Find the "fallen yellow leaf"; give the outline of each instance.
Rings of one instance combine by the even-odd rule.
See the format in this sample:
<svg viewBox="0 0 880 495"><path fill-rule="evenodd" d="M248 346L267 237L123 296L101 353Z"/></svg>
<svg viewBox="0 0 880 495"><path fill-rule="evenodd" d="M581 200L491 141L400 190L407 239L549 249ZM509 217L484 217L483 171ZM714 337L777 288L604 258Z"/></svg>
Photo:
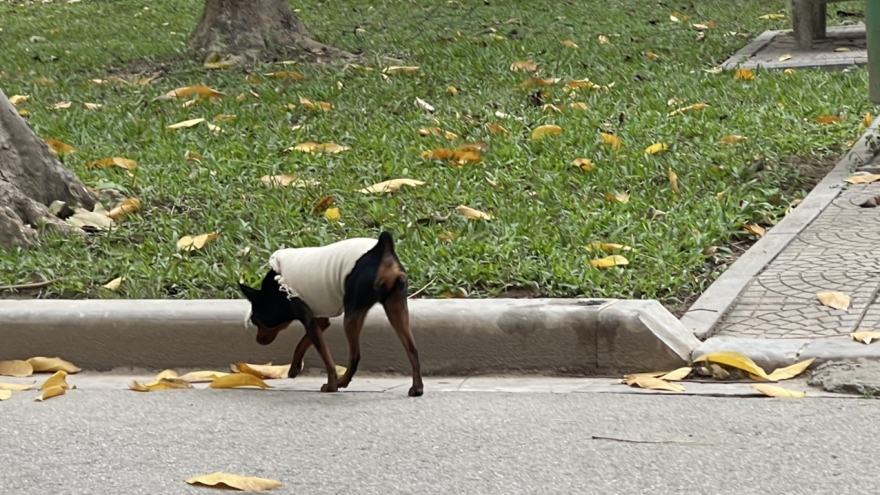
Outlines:
<svg viewBox="0 0 880 495"><path fill-rule="evenodd" d="M269 73L262 74L270 78L283 79L302 80L306 77L297 72L281 71L277 71Z"/></svg>
<svg viewBox="0 0 880 495"><path fill-rule="evenodd" d="M166 127L168 129L174 130L179 129L192 127L206 120L205 118L194 118L196 119L191 119L173 124Z"/></svg>
<svg viewBox="0 0 880 495"><path fill-rule="evenodd" d="M679 381L684 379L692 372L692 368L688 366L685 366L669 372L659 377L659 379L669 381Z"/></svg>
<svg viewBox="0 0 880 495"><path fill-rule="evenodd" d="M123 281L124 281L125 277L118 277L103 285L103 287L109 290L114 291L118 290L118 289Z"/></svg>
<svg viewBox="0 0 880 495"><path fill-rule="evenodd" d="M419 70L419 66L391 66L384 68L382 72L388 74L408 73L415 72Z"/></svg>
<svg viewBox="0 0 880 495"><path fill-rule="evenodd" d="M734 75L734 79L750 80L754 79L754 73L751 69L745 68L739 68L735 70Z"/></svg>
<svg viewBox="0 0 880 495"><path fill-rule="evenodd" d="M58 386L66 389L70 388L66 381L67 372L60 370L49 377L38 389L42 391L52 387Z"/></svg>
<svg viewBox="0 0 880 495"><path fill-rule="evenodd" d="M81 369L70 362L57 357L47 358L49 357L32 357L26 361L31 365L34 373L49 372L64 371L70 374L80 373Z"/></svg>
<svg viewBox="0 0 880 495"><path fill-rule="evenodd" d="M754 224L747 223L742 226L744 230L745 230L760 237L764 236L766 232L764 228L758 225Z"/></svg>
<svg viewBox="0 0 880 495"><path fill-rule="evenodd" d="M0 361L0 376L25 377L29 376L33 374L33 368L31 364L26 361L20 360L8 360L4 361Z"/></svg>
<svg viewBox="0 0 880 495"><path fill-rule="evenodd" d="M161 380L165 378L178 378L179 376L177 372L175 370L171 369L166 369L156 375L155 380Z"/></svg>
<svg viewBox="0 0 880 495"><path fill-rule="evenodd" d="M307 99L301 96L299 96L300 103L305 107L309 109L317 109L319 108L325 112L328 112L331 108L331 104L327 102L319 101L316 104Z"/></svg>
<svg viewBox="0 0 880 495"><path fill-rule="evenodd" d="M749 358L743 354L731 351L716 351L705 354L694 360L693 363L708 362L720 364L736 368L745 371L761 380L768 380L766 372Z"/></svg>
<svg viewBox="0 0 880 495"><path fill-rule="evenodd" d="M766 377L771 381L780 381L796 377L807 369L813 362L816 358L810 358L810 359L796 363L786 367L776 369Z"/></svg>
<svg viewBox="0 0 880 495"><path fill-rule="evenodd" d="M781 56L777 59L780 61L786 61L791 59L792 57L792 55L790 54L786 54Z"/></svg>
<svg viewBox="0 0 880 495"><path fill-rule="evenodd" d="M650 59L653 60L658 60L659 58L659 56L655 53L651 51L647 51L649 52L645 52L645 56Z"/></svg>
<svg viewBox="0 0 880 495"><path fill-rule="evenodd" d="M598 39L599 44L611 44L609 38L604 35L600 35L599 34Z"/></svg>
<svg viewBox="0 0 880 495"><path fill-rule="evenodd" d="M8 99L10 103L14 106L15 106L29 99L29 95L14 95L8 98Z"/></svg>
<svg viewBox="0 0 880 495"><path fill-rule="evenodd" d="M458 93L458 89L454 86L451 86L451 85L447 87L447 92L451 94L451 95L455 95Z"/></svg>
<svg viewBox="0 0 880 495"><path fill-rule="evenodd" d="M215 90L203 85L194 85L196 86L191 86L179 88L170 91L161 97L161 99L186 99L194 95L198 95L199 99L216 99L223 95L223 93Z"/></svg>
<svg viewBox="0 0 880 495"><path fill-rule="evenodd" d="M561 43L565 46L574 49L578 49L579 47L577 44L570 40L565 40Z"/></svg>
<svg viewBox="0 0 880 495"><path fill-rule="evenodd" d="M559 78L539 78L533 77L526 80L522 85L525 87L529 87L533 88L540 87L545 87L553 85L559 82Z"/></svg>
<svg viewBox="0 0 880 495"><path fill-rule="evenodd" d="M631 247L620 244L614 243L608 243L597 241L595 241L585 247L609 251L623 250L624 251L630 251L633 249Z"/></svg>
<svg viewBox="0 0 880 495"><path fill-rule="evenodd" d="M623 203L628 203L630 198L628 193L624 192L622 193L606 193L604 197L608 201L612 201L610 202L617 201Z"/></svg>
<svg viewBox="0 0 880 495"><path fill-rule="evenodd" d="M127 158L119 157L112 157L86 163L86 168L94 168L92 167L100 168L114 166L128 170L134 170L137 166L135 161Z"/></svg>
<svg viewBox="0 0 880 495"><path fill-rule="evenodd" d="M880 340L880 332L876 331L861 331L851 333L850 336L853 340L866 344L870 344L871 342Z"/></svg>
<svg viewBox="0 0 880 495"><path fill-rule="evenodd" d="M601 143L604 144L610 145L612 149L616 150L620 148L622 144L621 140L616 136L608 133L600 132L599 134Z"/></svg>
<svg viewBox="0 0 880 495"><path fill-rule="evenodd" d="M0 389L0 401L4 401L9 399L12 395L12 391L8 390Z"/></svg>
<svg viewBox="0 0 880 495"><path fill-rule="evenodd" d="M332 221L338 221L340 218L340 212L338 207L332 207L334 208L329 208L324 212L324 216L327 220Z"/></svg>
<svg viewBox="0 0 880 495"><path fill-rule="evenodd" d="M872 183L880 179L880 174L863 174L849 177L844 181L853 184L861 184Z"/></svg>
<svg viewBox="0 0 880 495"><path fill-rule="evenodd" d="M607 268L615 266L621 266L628 265L629 261L623 256L619 255L610 255L603 258L595 259L590 261L590 265L596 268Z"/></svg>
<svg viewBox="0 0 880 495"><path fill-rule="evenodd" d="M846 310L850 307L850 297L842 292L834 291L824 291L817 294L817 297L821 304L835 309Z"/></svg>
<svg viewBox="0 0 880 495"><path fill-rule="evenodd" d="M796 391L768 384L752 384L749 386L767 396L778 398L802 398L806 396L806 392Z"/></svg>
<svg viewBox="0 0 880 495"><path fill-rule="evenodd" d="M103 105L101 104L85 102L83 104L86 109L91 110L97 110L103 107Z"/></svg>
<svg viewBox="0 0 880 495"><path fill-rule="evenodd" d="M246 373L264 379L282 379L287 377L291 366L290 364L286 365L273 365L269 364L265 365L259 365L243 363L238 363L231 366L231 370L235 373Z"/></svg>
<svg viewBox="0 0 880 495"><path fill-rule="evenodd" d="M686 114L695 111L704 110L702 109L708 108L708 105L701 103L697 103L695 104L679 108L667 114L670 117L681 114Z"/></svg>
<svg viewBox="0 0 880 495"><path fill-rule="evenodd" d="M67 144L47 136L44 140L53 154L57 154L61 153L68 154L74 152L75 148Z"/></svg>
<svg viewBox="0 0 880 495"><path fill-rule="evenodd" d="M532 61L517 61L510 65L510 70L513 71L523 70L524 71L532 72L537 70L537 64Z"/></svg>
<svg viewBox="0 0 880 495"><path fill-rule="evenodd" d="M459 213L465 216L470 219L476 219L491 220L494 218L492 216L486 213L463 205L456 206L456 209Z"/></svg>
<svg viewBox="0 0 880 495"><path fill-rule="evenodd" d="M766 14L759 17L760 19L769 20L783 20L787 18L785 14L782 14L772 13L770 14Z"/></svg>
<svg viewBox="0 0 880 495"><path fill-rule="evenodd" d="M403 185L414 187L424 185L425 182L417 180L405 178L401 178L399 179L394 179L378 183L360 190L359 192L367 194L372 193L393 192L399 190Z"/></svg>
<svg viewBox="0 0 880 495"><path fill-rule="evenodd" d="M569 104L569 107L574 109L577 110L587 110L588 108L585 102L573 102Z"/></svg>
<svg viewBox="0 0 880 495"><path fill-rule="evenodd" d="M143 392L148 392L151 390L150 389L137 381L133 381L129 386L129 389L134 391Z"/></svg>
<svg viewBox="0 0 880 495"><path fill-rule="evenodd" d="M261 182L267 185L288 186L290 185L301 188L316 185L320 182L314 180L306 181L290 175L283 174L273 176L265 175L260 178Z"/></svg>
<svg viewBox="0 0 880 495"><path fill-rule="evenodd" d="M198 235L194 237L188 235L184 236L177 241L177 247L185 251L190 251L203 248L206 244L215 240L220 234L216 232Z"/></svg>
<svg viewBox="0 0 880 495"><path fill-rule="evenodd" d="M52 109L58 110L59 109L67 109L71 107L72 103L73 102L67 101L65 102L61 102L55 103L52 107Z"/></svg>
<svg viewBox="0 0 880 495"><path fill-rule="evenodd" d="M129 386L130 390L141 392L147 392L157 390L176 390L193 389L192 385L188 382L179 378L173 377L162 377L144 385L134 380Z"/></svg>
<svg viewBox="0 0 880 495"><path fill-rule="evenodd" d="M531 134L531 138L535 140L540 140L547 136L556 135L563 133L563 129L559 126L550 124L551 125L543 125L539 126L533 130Z"/></svg>
<svg viewBox="0 0 880 495"><path fill-rule="evenodd" d="M790 68L788 68L784 70L783 73L787 75L791 75L795 73L794 69Z"/></svg>
<svg viewBox="0 0 880 495"><path fill-rule="evenodd" d="M841 117L832 115L828 115L826 116L821 116L816 119L817 122L821 124L840 123L844 121Z"/></svg>
<svg viewBox="0 0 880 495"><path fill-rule="evenodd" d="M261 378L247 373L235 373L217 378L210 383L209 388L222 389L253 386L263 389L270 388Z"/></svg>
<svg viewBox="0 0 880 495"><path fill-rule="evenodd" d="M655 390L662 390L678 392L685 390L683 386L676 384L667 382L658 378L647 376L639 376L625 381L626 384L632 387Z"/></svg>
<svg viewBox="0 0 880 495"><path fill-rule="evenodd" d="M670 182L672 189L674 193L678 194L680 193L677 174L670 168L668 170L668 178Z"/></svg>
<svg viewBox="0 0 880 495"><path fill-rule="evenodd" d="M489 130L492 134L507 134L510 132L505 129L505 128L501 126L496 124L491 123L487 125L487 126Z"/></svg>
<svg viewBox="0 0 880 495"><path fill-rule="evenodd" d="M668 150L669 146L665 143L656 143L646 148L644 153L646 156L650 154L656 154L662 151Z"/></svg>
<svg viewBox="0 0 880 495"><path fill-rule="evenodd" d="M264 491L273 489L281 486L281 482L272 479L242 476L223 472L216 472L214 473L192 477L185 480L187 484L209 486L213 487L233 489L243 491Z"/></svg>
<svg viewBox="0 0 880 495"><path fill-rule="evenodd" d="M310 141L296 145L288 150L293 150L311 153L327 152L328 153L340 153L351 148L334 143L318 143Z"/></svg>
<svg viewBox="0 0 880 495"><path fill-rule="evenodd" d="M0 383L0 390L17 391L25 391L33 388L36 384L20 384L4 383Z"/></svg>
<svg viewBox="0 0 880 495"><path fill-rule="evenodd" d="M592 161L587 158L578 158L573 161L573 165L583 170L587 171L591 170L592 166Z"/></svg>
<svg viewBox="0 0 880 495"><path fill-rule="evenodd" d="M30 114L28 110L24 109L19 109L17 113L22 117L28 117Z"/></svg>
<svg viewBox="0 0 880 495"><path fill-rule="evenodd" d="M117 220L130 214L139 211L141 208L141 203L139 199L131 197L126 199L107 213L110 218Z"/></svg>
<svg viewBox="0 0 880 495"><path fill-rule="evenodd" d="M178 378L185 381L190 383L201 382L208 382L212 381L217 378L223 377L228 375L229 373L222 372L216 371L195 371L184 374Z"/></svg>
<svg viewBox="0 0 880 495"><path fill-rule="evenodd" d="M868 112L864 114L862 125L863 128L866 128L870 126L873 120L872 113Z"/></svg>
<svg viewBox="0 0 880 495"><path fill-rule="evenodd" d="M742 136L738 135L728 135L721 138L721 142L727 144L734 144L741 141L745 139L747 139Z"/></svg>
<svg viewBox="0 0 880 495"><path fill-rule="evenodd" d="M46 388L43 392L41 396L35 399L37 401L42 401L65 394L66 389L61 386L51 386L53 387Z"/></svg>

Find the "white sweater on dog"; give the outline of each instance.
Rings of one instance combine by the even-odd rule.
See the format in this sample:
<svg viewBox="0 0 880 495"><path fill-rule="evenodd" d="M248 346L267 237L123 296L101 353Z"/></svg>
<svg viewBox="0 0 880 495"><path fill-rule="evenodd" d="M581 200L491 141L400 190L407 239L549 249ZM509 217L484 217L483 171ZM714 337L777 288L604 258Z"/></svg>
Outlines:
<svg viewBox="0 0 880 495"><path fill-rule="evenodd" d="M377 239L363 238L351 238L323 246L299 248L289 248L277 250L270 256L269 263L273 270L279 274L275 278L290 298L297 297L307 304L315 317L333 317L341 315L344 309L343 301L345 289L345 279L350 274L358 260L378 243Z"/></svg>

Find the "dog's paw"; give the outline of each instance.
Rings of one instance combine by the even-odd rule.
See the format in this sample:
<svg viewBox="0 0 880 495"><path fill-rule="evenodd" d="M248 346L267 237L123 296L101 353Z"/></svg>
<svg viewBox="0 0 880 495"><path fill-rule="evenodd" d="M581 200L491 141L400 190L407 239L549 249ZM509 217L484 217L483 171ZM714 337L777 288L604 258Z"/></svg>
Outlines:
<svg viewBox="0 0 880 495"><path fill-rule="evenodd" d="M323 384L321 388L321 392L337 392L337 386L326 383L327 384Z"/></svg>
<svg viewBox="0 0 880 495"><path fill-rule="evenodd" d="M419 397L423 395L423 385L419 384L418 386L414 386L410 388L408 392L408 396L413 397Z"/></svg>
<svg viewBox="0 0 880 495"><path fill-rule="evenodd" d="M292 366L287 373L287 377L291 379L295 378L299 375L300 371L299 369L294 369Z"/></svg>

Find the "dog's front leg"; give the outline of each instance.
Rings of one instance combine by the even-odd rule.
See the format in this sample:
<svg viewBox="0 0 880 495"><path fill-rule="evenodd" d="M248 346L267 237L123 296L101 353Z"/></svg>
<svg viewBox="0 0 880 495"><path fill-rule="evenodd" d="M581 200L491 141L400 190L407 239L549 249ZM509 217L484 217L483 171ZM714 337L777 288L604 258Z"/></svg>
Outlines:
<svg viewBox="0 0 880 495"><path fill-rule="evenodd" d="M336 392L338 379L334 363L331 355L323 337L323 329L318 330L317 320L310 317L303 321L307 335L318 350L325 365L327 373L327 383L321 387L321 392Z"/></svg>
<svg viewBox="0 0 880 495"><path fill-rule="evenodd" d="M346 313L344 319L344 329L349 345L349 355L348 368L338 384L338 388L346 388L350 383L357 369L360 358L360 353L359 340L361 332L368 310L355 312L350 314Z"/></svg>
<svg viewBox="0 0 880 495"><path fill-rule="evenodd" d="M304 355L312 344L312 341L306 333L297 345L295 349L288 374L288 378L295 378L302 370ZM315 318L313 321L317 331L323 333L330 325L329 319L325 318Z"/></svg>

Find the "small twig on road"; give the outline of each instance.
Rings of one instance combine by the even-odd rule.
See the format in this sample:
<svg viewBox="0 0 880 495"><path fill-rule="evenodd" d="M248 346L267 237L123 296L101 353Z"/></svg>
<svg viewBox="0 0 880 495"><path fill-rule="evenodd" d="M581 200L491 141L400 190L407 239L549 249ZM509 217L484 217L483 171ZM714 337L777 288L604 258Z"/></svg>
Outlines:
<svg viewBox="0 0 880 495"><path fill-rule="evenodd" d="M57 280L47 280L40 282L2 286L0 286L0 291L10 291L23 290L36 289L48 286Z"/></svg>
<svg viewBox="0 0 880 495"><path fill-rule="evenodd" d="M663 440L658 441L644 440L637 440L600 436L592 435L590 439L597 440L605 440L625 443L648 444L675 444L698 445L711 445L711 444L689 441Z"/></svg>

